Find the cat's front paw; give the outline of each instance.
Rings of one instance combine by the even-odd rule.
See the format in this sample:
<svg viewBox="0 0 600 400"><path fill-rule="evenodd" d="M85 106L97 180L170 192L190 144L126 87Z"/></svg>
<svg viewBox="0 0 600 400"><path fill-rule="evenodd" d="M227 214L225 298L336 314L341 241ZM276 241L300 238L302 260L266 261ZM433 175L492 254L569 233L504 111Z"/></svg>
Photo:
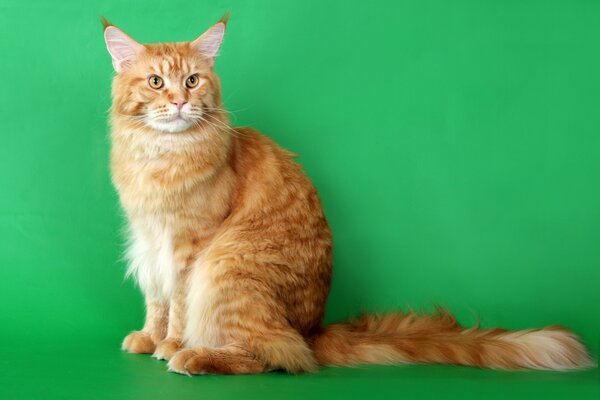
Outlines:
<svg viewBox="0 0 600 400"><path fill-rule="evenodd" d="M139 331L134 331L127 335L122 344L122 349L130 353L143 354L149 354L153 353L156 347L149 334Z"/></svg>
<svg viewBox="0 0 600 400"><path fill-rule="evenodd" d="M180 350L182 345L180 341L176 339L170 338L166 338L159 343L156 348L154 352L153 357L159 360L170 360L175 353Z"/></svg>

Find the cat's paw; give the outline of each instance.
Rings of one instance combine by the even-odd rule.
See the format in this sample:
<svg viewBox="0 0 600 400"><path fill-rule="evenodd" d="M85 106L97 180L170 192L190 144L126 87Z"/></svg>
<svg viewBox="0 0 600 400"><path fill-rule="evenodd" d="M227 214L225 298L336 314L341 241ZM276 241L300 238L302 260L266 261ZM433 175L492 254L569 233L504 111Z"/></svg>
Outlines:
<svg viewBox="0 0 600 400"><path fill-rule="evenodd" d="M157 345L153 355L153 357L159 360L170 360L174 354L180 350L182 345L179 340L170 338L166 338Z"/></svg>
<svg viewBox="0 0 600 400"><path fill-rule="evenodd" d="M134 331L127 335L122 344L122 349L130 353L145 354L151 354L155 351L156 346L149 334L139 331Z"/></svg>
<svg viewBox="0 0 600 400"><path fill-rule="evenodd" d="M190 360L194 359L198 356L197 352L191 349L184 349L175 353L168 363L168 369L169 371L190 376L192 373L187 367L186 363Z"/></svg>

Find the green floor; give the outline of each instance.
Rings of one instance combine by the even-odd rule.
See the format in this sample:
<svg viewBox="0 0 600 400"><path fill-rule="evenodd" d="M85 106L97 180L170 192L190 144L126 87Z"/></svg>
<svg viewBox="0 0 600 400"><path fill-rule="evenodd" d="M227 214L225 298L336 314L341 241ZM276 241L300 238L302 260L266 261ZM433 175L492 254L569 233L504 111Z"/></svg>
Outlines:
<svg viewBox="0 0 600 400"><path fill-rule="evenodd" d="M577 332L597 359L600 353L600 183L600 1L580 0L479 1L475 0L251 0L59 0L0 0L0 399L154 400L301 399L329 398L352 399L600 399L600 377L597 369L573 373L524 372L512 373L443 366L327 368L313 375L205 376L191 378L168 373L164 362L120 352L121 337L143 323L143 300L131 281L124 281L123 215L108 173L107 114L113 70L101 33L100 14L142 42L192 40L229 10L231 17L216 68L223 84L223 98L235 124L254 126L297 155L319 192L334 235L334 280L327 306L327 322L342 320L361 311L430 310L435 303L450 309L464 325L521 329L561 324Z"/></svg>
<svg viewBox="0 0 600 400"><path fill-rule="evenodd" d="M403 366L391 367L375 366L355 368L325 368L316 374L292 376L281 373L272 373L254 376L206 376L188 377L166 372L165 363L143 355L131 355L119 351L117 338L58 338L46 337L36 343L28 340L3 340L0 349L2 356L0 363L0 400L51 399L103 399L144 399L148 400L169 399L261 399L366 398L370 400L375 398L502 399L600 399L600 378L598 369L568 373L542 372L500 372L448 366Z"/></svg>

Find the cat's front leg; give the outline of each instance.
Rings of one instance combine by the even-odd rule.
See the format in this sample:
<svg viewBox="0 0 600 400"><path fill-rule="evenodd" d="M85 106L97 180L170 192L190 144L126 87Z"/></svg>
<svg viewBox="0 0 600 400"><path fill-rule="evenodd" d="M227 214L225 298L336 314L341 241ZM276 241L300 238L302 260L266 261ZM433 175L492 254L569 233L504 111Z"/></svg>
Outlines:
<svg viewBox="0 0 600 400"><path fill-rule="evenodd" d="M189 274L189 268L185 268L177 272L175 279L173 291L171 297L169 311L167 335L157 346L152 356L160 360L169 360L175 353L181 349L183 333L185 326L185 308L186 286L187 278Z"/></svg>
<svg viewBox="0 0 600 400"><path fill-rule="evenodd" d="M159 301L146 299L146 316L144 326L141 331L134 331L127 335L122 344L122 349L130 353L144 353L150 354L154 352L157 344L163 340L166 334L167 328L168 305Z"/></svg>

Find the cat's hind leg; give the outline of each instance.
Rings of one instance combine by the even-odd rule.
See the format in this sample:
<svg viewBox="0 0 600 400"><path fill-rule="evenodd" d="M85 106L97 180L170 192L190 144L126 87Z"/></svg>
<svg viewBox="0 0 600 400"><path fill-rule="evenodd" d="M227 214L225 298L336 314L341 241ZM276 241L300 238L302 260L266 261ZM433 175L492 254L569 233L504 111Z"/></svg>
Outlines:
<svg viewBox="0 0 600 400"><path fill-rule="evenodd" d="M169 371L187 375L208 374L251 374L265 372L266 368L253 354L241 347L233 345L217 348L202 347L191 349L185 349L178 352L172 357L168 364Z"/></svg>
<svg viewBox="0 0 600 400"><path fill-rule="evenodd" d="M248 262L242 265L214 264L207 263L199 268L195 268L189 279L189 290L187 302L187 318L183 344L188 348L175 353L168 366L171 371L187 374L220 373L228 374L253 373L279 369L294 373L316 370L317 365L312 352L302 335L292 327L287 319L285 306L278 298L278 291L254 271L269 267L262 265L253 265Z"/></svg>
<svg viewBox="0 0 600 400"><path fill-rule="evenodd" d="M181 350L174 354L168 365L170 371L188 375L207 374L247 374L258 373L273 370L283 370L293 373L307 372L314 371L317 367L312 352L300 334L290 328L276 332L267 330L255 332L251 338L247 338L244 345L229 345L215 348L205 347L198 347Z"/></svg>

